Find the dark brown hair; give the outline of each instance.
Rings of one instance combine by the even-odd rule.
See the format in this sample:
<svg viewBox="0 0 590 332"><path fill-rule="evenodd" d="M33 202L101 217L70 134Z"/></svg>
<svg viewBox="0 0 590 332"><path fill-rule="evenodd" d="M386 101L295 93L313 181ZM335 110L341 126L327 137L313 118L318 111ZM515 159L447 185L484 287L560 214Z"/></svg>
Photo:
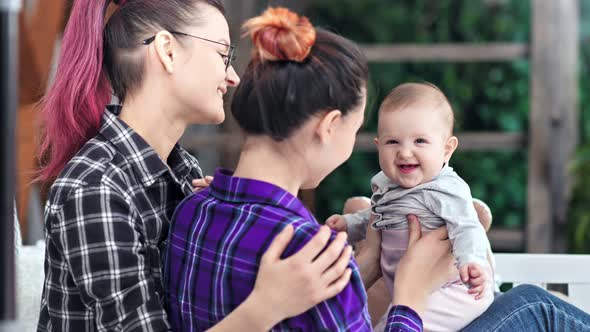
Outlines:
<svg viewBox="0 0 590 332"><path fill-rule="evenodd" d="M363 89L366 89L368 78L368 67L366 59L358 47L351 41L334 33L321 29L315 29L306 18L297 15L283 8L270 8L261 16L252 19L244 25L254 44L254 55L246 70L234 95L231 110L238 123L246 133L256 135L267 135L278 141L286 139L312 116L323 111L338 109L345 115L361 103Z"/></svg>

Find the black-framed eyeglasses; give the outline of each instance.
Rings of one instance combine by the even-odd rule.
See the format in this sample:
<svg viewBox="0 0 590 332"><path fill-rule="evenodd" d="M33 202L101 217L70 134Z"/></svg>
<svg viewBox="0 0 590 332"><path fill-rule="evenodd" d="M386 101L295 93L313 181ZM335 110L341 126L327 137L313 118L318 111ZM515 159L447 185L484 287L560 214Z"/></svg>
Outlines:
<svg viewBox="0 0 590 332"><path fill-rule="evenodd" d="M216 52L223 58L224 63L226 67L226 72L236 58L235 52L236 48L235 45L227 44L200 37L185 33L181 32L174 31L170 31L171 35L172 34L180 35L190 37L209 42L224 46L229 48L228 54L224 54L220 52ZM156 35L148 38L142 41L142 45L148 45L154 41L156 37Z"/></svg>

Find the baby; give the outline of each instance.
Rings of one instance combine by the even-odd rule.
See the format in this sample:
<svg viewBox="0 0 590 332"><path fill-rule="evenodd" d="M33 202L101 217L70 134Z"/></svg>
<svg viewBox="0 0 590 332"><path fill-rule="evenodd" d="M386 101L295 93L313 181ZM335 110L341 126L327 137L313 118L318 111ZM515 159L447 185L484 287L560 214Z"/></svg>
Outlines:
<svg viewBox="0 0 590 332"><path fill-rule="evenodd" d="M449 161L458 144L458 140L453 134L454 115L447 98L436 86L426 83L406 83L397 87L386 97L379 110L378 135L375 141L378 148L381 171L371 179L372 194L370 208L353 214L331 216L325 223L337 231L347 231L352 242L362 238L372 214L371 227L381 231L381 269L390 292L392 292L396 266L408 246L407 214L417 215L425 232L446 225L458 266L458 275L430 296L423 318L426 331L459 331L485 311L493 301L492 270L490 245L473 204L469 186L449 167Z"/></svg>

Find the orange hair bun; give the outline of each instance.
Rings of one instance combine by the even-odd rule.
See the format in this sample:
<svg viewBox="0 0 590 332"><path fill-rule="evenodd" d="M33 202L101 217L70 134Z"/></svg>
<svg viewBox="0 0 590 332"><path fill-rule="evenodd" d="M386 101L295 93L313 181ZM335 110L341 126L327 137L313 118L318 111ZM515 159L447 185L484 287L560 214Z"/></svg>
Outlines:
<svg viewBox="0 0 590 332"><path fill-rule="evenodd" d="M269 8L261 15L248 20L242 27L246 30L245 34L250 35L255 48L255 56L261 61L276 61L280 60L287 61L303 62L309 54L316 39L316 30L306 17L300 16L286 8L280 7L276 8Z"/></svg>

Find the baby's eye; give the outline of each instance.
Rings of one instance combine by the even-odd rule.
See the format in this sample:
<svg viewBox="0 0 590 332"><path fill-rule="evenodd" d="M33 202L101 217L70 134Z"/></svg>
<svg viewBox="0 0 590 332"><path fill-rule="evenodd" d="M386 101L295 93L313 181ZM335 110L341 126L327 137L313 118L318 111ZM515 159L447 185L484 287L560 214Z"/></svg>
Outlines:
<svg viewBox="0 0 590 332"><path fill-rule="evenodd" d="M416 138L416 143L421 144L427 143L427 142L426 140L422 138L418 138L417 140Z"/></svg>
<svg viewBox="0 0 590 332"><path fill-rule="evenodd" d="M391 140L387 140L386 143L386 145L392 144L396 144L399 143L395 140L389 139Z"/></svg>

